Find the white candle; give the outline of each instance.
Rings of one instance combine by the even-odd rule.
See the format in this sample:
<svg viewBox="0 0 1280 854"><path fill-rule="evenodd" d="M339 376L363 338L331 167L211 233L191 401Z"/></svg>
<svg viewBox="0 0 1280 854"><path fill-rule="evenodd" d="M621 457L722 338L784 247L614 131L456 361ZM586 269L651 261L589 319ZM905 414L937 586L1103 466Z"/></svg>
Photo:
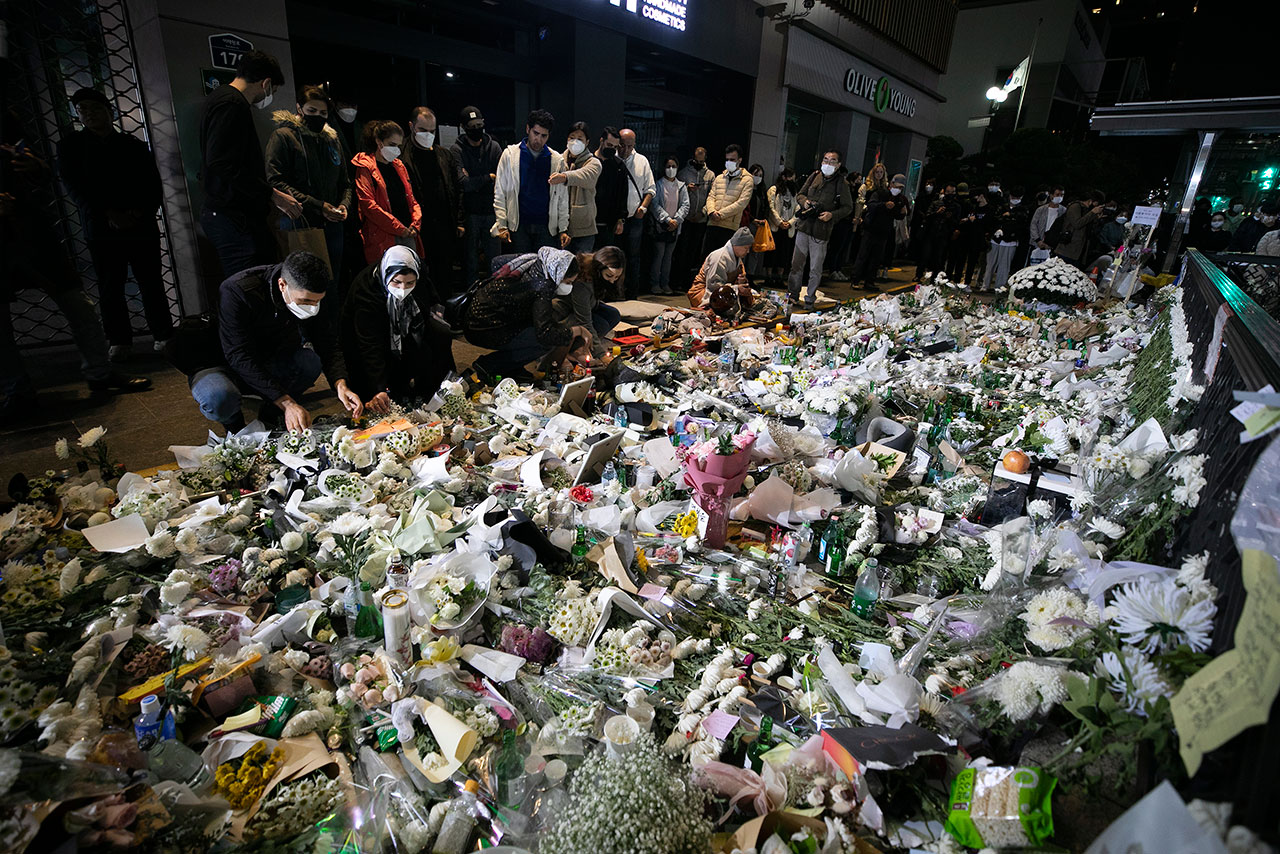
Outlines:
<svg viewBox="0 0 1280 854"><path fill-rule="evenodd" d="M411 622L410 610L408 606L408 596L403 590L393 589L383 595L381 605L384 628L384 644L388 657L406 669L413 661L412 639L410 634Z"/></svg>

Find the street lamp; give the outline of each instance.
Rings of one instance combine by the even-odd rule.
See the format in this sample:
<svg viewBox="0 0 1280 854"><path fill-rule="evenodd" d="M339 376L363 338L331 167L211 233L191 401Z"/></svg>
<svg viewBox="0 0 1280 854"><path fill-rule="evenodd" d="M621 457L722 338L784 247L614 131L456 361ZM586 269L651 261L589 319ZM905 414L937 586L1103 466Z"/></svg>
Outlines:
<svg viewBox="0 0 1280 854"><path fill-rule="evenodd" d="M986 95L987 99L997 103L1002 103L1008 99L1008 91L1001 87L993 86L987 90Z"/></svg>

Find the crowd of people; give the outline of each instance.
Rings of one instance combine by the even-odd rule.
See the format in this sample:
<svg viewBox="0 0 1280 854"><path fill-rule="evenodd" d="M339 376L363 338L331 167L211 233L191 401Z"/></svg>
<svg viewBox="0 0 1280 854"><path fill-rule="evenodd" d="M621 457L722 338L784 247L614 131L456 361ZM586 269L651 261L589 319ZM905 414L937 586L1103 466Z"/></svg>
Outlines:
<svg viewBox="0 0 1280 854"><path fill-rule="evenodd" d="M840 150L827 149L809 175L782 167L772 182L736 143L724 148L722 169L712 167L705 146L683 163L673 155L650 164L631 129L571 123L566 132L545 109L529 113L521 140L504 147L488 133L481 108L464 107L452 146L440 144L437 114L420 105L402 122L386 119L359 122L356 100L311 84L297 88L295 109L278 109L264 150L252 112L273 105L285 81L278 60L257 50L244 55L233 80L207 95L200 122L201 230L215 250L222 275L213 318L173 323L160 271L160 175L145 143L114 128L109 99L94 89L78 90L71 100L84 129L65 137L57 151L58 175L80 209L99 288L101 321L79 286L78 277L34 200L5 195L6 236L33 251L9 253L8 270L42 284L71 324L91 389L96 395L145 390L150 381L119 371L133 344L124 286L132 271L156 347L185 373L202 414L233 432L243 426L242 397L262 397L261 415L297 429L310 423L298 399L322 373L350 412L387 412L392 398L427 398L454 367L451 342L457 333L490 352L474 363L482 375L525 377L528 363L561 364L598 359L620 315L611 300L685 293L692 307L715 313L717 299L764 286L785 289L795 303L813 308L822 278L871 287L895 259L911 259L917 281L945 279L978 290L1000 290L1014 271L1054 255L1092 273L1104 272L1129 238L1128 207L1092 189L1069 201L1062 186L1005 189L995 176L980 189L927 177L913 199L904 176L877 162L865 176L845 168ZM1266 201L1250 216L1239 201L1217 212L1202 198L1193 213L1188 244L1212 251L1280 252L1279 203ZM3 379L7 414L34 398L9 327L0 338L12 350ZM7 186L49 170L43 160L9 147Z"/></svg>

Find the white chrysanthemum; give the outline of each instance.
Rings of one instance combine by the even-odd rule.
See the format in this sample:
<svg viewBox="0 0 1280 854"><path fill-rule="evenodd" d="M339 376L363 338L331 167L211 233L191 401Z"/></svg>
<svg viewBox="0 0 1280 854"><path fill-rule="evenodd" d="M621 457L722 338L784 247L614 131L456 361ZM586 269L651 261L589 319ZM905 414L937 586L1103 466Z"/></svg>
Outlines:
<svg viewBox="0 0 1280 854"><path fill-rule="evenodd" d="M68 459L70 454L68 441L64 438L59 438L55 444L55 454L60 459Z"/></svg>
<svg viewBox="0 0 1280 854"><path fill-rule="evenodd" d="M280 543L283 550L287 552L291 552L296 551L301 548L304 542L304 538L302 534L296 531L289 531L282 536Z"/></svg>
<svg viewBox="0 0 1280 854"><path fill-rule="evenodd" d="M168 531L162 531L152 535L146 540L145 549L152 556L163 559L173 556L177 550L174 538Z"/></svg>
<svg viewBox="0 0 1280 854"><path fill-rule="evenodd" d="M199 537L195 529L191 528L187 528L180 531L174 538L174 546L179 553L186 555L194 554L199 548Z"/></svg>
<svg viewBox="0 0 1280 854"><path fill-rule="evenodd" d="M1090 521L1089 526L1089 531L1098 533L1110 539L1118 539L1125 534L1125 528L1121 525L1108 519L1099 516Z"/></svg>
<svg viewBox="0 0 1280 854"><path fill-rule="evenodd" d="M335 535L346 536L354 536L364 531L369 525L369 520L364 515L354 512L348 512L338 516L329 526L329 531Z"/></svg>
<svg viewBox="0 0 1280 854"><path fill-rule="evenodd" d="M1037 713L1044 714L1068 697L1063 669L1024 661L1015 663L1001 675L994 692L1003 713L1012 721L1024 720Z"/></svg>
<svg viewBox="0 0 1280 854"><path fill-rule="evenodd" d="M185 661L195 661L208 651L211 641L210 637L203 631L195 626L178 623L169 627L165 634L163 645L172 652L181 652Z"/></svg>
<svg viewBox="0 0 1280 854"><path fill-rule="evenodd" d="M1027 511L1029 516L1034 519L1044 520L1049 518L1052 514L1053 510L1051 503L1043 499L1037 499L1030 502L1027 507Z"/></svg>
<svg viewBox="0 0 1280 854"><path fill-rule="evenodd" d="M1171 688L1154 664L1140 650L1126 646L1119 655L1113 652L1102 653L1094 668L1098 677L1105 680L1112 691L1124 700L1126 711L1146 717L1146 707L1160 698L1171 694Z"/></svg>
<svg viewBox="0 0 1280 854"><path fill-rule="evenodd" d="M177 582L179 583L165 584L161 586L160 595L161 601L165 604L171 607L176 607L182 604L190 594L191 590L191 585L186 582Z"/></svg>
<svg viewBox="0 0 1280 854"><path fill-rule="evenodd" d="M89 448L96 444L102 437L107 432L105 427L97 426L87 431L79 437L78 443L81 448Z"/></svg>
<svg viewBox="0 0 1280 854"><path fill-rule="evenodd" d="M1210 645L1216 606L1212 599L1199 598L1177 584L1175 579L1153 580L1145 576L1134 583L1123 585L1113 600L1114 625L1128 643L1148 653L1170 650L1186 643L1193 651L1205 651Z"/></svg>
<svg viewBox="0 0 1280 854"><path fill-rule="evenodd" d="M1027 639L1041 649L1047 651L1056 651L1067 647L1089 634L1091 628L1101 619L1097 606L1064 587L1058 587L1035 594L1020 617L1027 625Z"/></svg>

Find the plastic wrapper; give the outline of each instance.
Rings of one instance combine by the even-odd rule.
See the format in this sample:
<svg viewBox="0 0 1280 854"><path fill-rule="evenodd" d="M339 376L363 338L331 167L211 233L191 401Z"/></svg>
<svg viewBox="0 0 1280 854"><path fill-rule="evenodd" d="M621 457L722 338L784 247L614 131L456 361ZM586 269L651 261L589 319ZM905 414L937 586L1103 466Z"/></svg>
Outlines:
<svg viewBox="0 0 1280 854"><path fill-rule="evenodd" d="M1051 795L1057 779L1038 768L991 766L984 768L965 768L956 778L952 786L950 812L945 826L955 839L972 848L1018 848L1040 845L1052 837Z"/></svg>

